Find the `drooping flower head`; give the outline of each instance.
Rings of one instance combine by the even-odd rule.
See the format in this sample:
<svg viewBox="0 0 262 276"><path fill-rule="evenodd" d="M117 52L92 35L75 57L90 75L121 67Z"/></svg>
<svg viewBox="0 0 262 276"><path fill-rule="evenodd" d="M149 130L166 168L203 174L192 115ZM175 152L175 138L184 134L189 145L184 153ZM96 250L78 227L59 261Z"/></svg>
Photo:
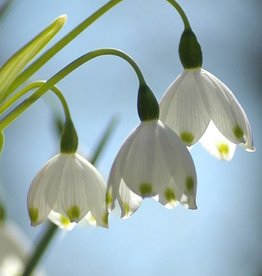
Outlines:
<svg viewBox="0 0 262 276"><path fill-rule="evenodd" d="M187 146L191 146L200 140L202 143L212 154L221 159L230 160L234 153L235 145L239 144L249 151L253 151L254 149L251 128L245 112L229 88L216 77L202 68L202 55L201 48L194 33L190 30L185 30L181 37L179 49L180 57L184 70L168 88L160 103L160 119L177 133Z"/></svg>
<svg viewBox="0 0 262 276"><path fill-rule="evenodd" d="M32 225L37 225L43 222L49 215L53 211L59 213L69 221L67 222L78 222L86 216L90 211L99 225L106 226L106 215L104 202L105 190L105 185L102 177L95 167L84 158L78 154L69 154L61 153L52 158L41 170L34 179L30 187L28 195L28 205L29 213Z"/></svg>
<svg viewBox="0 0 262 276"><path fill-rule="evenodd" d="M127 138L116 157L112 166L109 177L107 191L107 202L109 209L113 209L116 198L120 205L122 213L122 217L129 217L141 204L144 197L153 197L166 207L175 207L179 201L183 205L191 209L196 209L195 199L196 193L196 173L192 159L187 149L174 132L168 127L158 120L158 104L148 87L144 87L139 90L138 109L140 118L142 122Z"/></svg>
<svg viewBox="0 0 262 276"><path fill-rule="evenodd" d="M99 226L107 226L107 213L104 200L105 196L105 184L101 175L93 165L84 158L75 152L77 145L77 136L70 141L67 137L71 131L75 132L73 125L69 124L62 137L61 144L61 153L57 155L50 160L46 164L35 177L30 187L28 194L28 210L32 225L37 225L43 222L48 216L57 224L66 226L74 222L78 222L91 213Z"/></svg>

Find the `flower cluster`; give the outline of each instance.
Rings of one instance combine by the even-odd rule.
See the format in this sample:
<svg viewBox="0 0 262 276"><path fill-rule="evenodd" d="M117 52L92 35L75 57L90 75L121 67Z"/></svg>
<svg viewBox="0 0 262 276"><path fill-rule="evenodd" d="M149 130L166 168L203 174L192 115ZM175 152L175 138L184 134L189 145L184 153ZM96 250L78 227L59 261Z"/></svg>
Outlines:
<svg viewBox="0 0 262 276"><path fill-rule="evenodd" d="M0 69L0 154L5 145L5 129L27 109L48 91L54 92L62 105L65 117L65 121L60 143L60 152L48 161L33 179L28 192L27 201L28 211L32 226L36 226L48 219L52 221L29 260L22 248L10 236L10 228L3 223L5 219L5 210L0 201L0 275L30 275L57 229L56 225L63 229L70 230L78 223L84 221L103 227L108 227L108 216L117 204L121 207L121 218L128 218L139 208L145 198L152 198L167 208L174 208L179 204L188 209L197 210L196 196L197 192L197 176L194 163L189 150L198 141L216 158L224 160L232 160L237 144L249 151L254 151L252 132L246 113L230 89L216 77L202 67L203 60L201 47L182 8L175 0L167 0L181 16L184 26L179 45L179 57L184 70L167 89L159 103L145 80L140 68L130 56L118 49L98 49L84 54L67 65L45 81L25 82L50 59L98 18L122 0L111 0L99 9L46 51L44 54L32 61L36 56L60 30L65 23L66 17L62 16L57 19L10 58ZM94 165L108 137L106 132L90 162L78 153L78 138L67 103L57 84L80 66L94 58L105 55L111 55L119 57L128 62L134 70L139 80L139 86L137 100L137 110L140 122L123 143L113 162L107 183ZM22 101L26 93L36 89L29 97Z"/></svg>
<svg viewBox="0 0 262 276"><path fill-rule="evenodd" d="M31 185L28 195L28 209L32 225L37 225L43 222L47 217L62 228L70 229L78 222L85 218L94 221L97 225L107 227L108 223L108 211L114 209L116 199L120 206L123 218L127 218L137 210L142 202L143 198L152 197L163 205L169 208L175 207L178 203L190 209L196 209L197 178L193 161L187 147L192 145L199 141L214 155L220 159L229 160L233 157L236 144L240 144L250 151L254 150L250 125L246 115L243 109L227 86L210 73L201 68L202 60L201 49L193 33L186 32L186 42L197 45L194 56L197 52L199 57L190 59L188 52L180 51L180 57L185 70L168 88L159 105L153 93L141 77L138 95L138 112L141 122L139 126L131 133L122 146L113 163L110 173L107 188L102 177L95 167L77 153L78 138L71 119L66 120L65 127L61 140L61 153L52 158L37 175ZM183 33L180 44L185 45L185 37ZM189 64L193 60L193 69Z"/></svg>
<svg viewBox="0 0 262 276"><path fill-rule="evenodd" d="M121 147L113 163L106 188L103 178L94 166L76 152L78 143L77 135L70 117L67 107L65 128L61 140L61 153L50 160L38 174L32 182L28 195L28 209L32 225L38 225L48 217L62 228L70 229L76 223L87 217L101 226L107 226L108 220L108 212L114 208L116 200L119 203L123 218L127 218L137 210L142 202L143 198L152 197L168 208L173 208L179 203L189 209L196 209L197 178L194 163L187 148L200 141L208 151L216 157L223 160L229 160L233 157L236 145L241 144L247 151L254 151L251 128L245 112L229 88L216 77L202 68L202 50L195 34L192 30L187 18L176 2L168 1L178 10L184 22L185 28L180 39L179 50L179 56L184 70L168 88L159 104L150 88L146 83L140 70L133 60L123 52L115 49L108 49L98 50L85 55L77 60L88 60L96 56L107 54L120 56L130 63L138 75L139 81L138 99L137 103L138 113L141 122L128 137ZM76 65L71 64L65 70L67 71Z"/></svg>

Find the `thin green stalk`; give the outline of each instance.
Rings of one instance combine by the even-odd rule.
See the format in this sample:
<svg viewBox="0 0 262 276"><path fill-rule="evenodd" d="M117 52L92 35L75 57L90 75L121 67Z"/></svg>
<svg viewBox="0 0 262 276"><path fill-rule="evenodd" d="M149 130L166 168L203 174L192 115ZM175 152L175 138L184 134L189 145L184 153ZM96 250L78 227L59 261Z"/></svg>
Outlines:
<svg viewBox="0 0 262 276"><path fill-rule="evenodd" d="M82 22L77 26L70 32L55 44L41 56L26 69L19 75L13 83L8 90L8 95L10 94L18 87L23 83L40 68L58 52L82 32L89 26L104 14L117 4L124 0L111 0Z"/></svg>
<svg viewBox="0 0 262 276"><path fill-rule="evenodd" d="M58 227L54 224L50 222L48 222L47 227L44 233L36 247L35 250L32 255L28 262L26 267L22 275L23 276L30 276L33 271L37 265L40 259L52 240L58 229Z"/></svg>
<svg viewBox="0 0 262 276"><path fill-rule="evenodd" d="M187 17L184 11L180 5L174 0L167 0L167 2L169 2L177 11L181 17L183 21L185 29L187 30L191 30L191 26Z"/></svg>
<svg viewBox="0 0 262 276"><path fill-rule="evenodd" d="M117 56L125 60L132 66L136 73L139 80L140 84L146 84L142 73L138 66L132 58L125 53L119 50L115 49L100 49L88 53L82 56L75 60L71 63L66 66L61 70L54 75L33 94L20 104L13 110L0 120L0 129L2 130L10 124L18 117L28 108L34 103L50 89L69 74L83 64L96 57L106 55L112 55Z"/></svg>
<svg viewBox="0 0 262 276"><path fill-rule="evenodd" d="M100 156L101 156L102 151L103 151L106 144L109 138L112 134L115 128L117 123L118 123L118 117L113 117L109 123L107 127L97 145L96 150L95 150L93 155L90 158L90 162L93 164L95 164Z"/></svg>
<svg viewBox="0 0 262 276"><path fill-rule="evenodd" d="M45 82L46 81L37 81L32 83L31 83L19 91L11 97L6 100L1 106L0 104L0 114L4 113L6 110L27 93L34 89L41 87ZM69 108L65 99L61 91L55 86L54 86L49 89L54 92L59 99L63 107L65 115L68 118L70 118L70 113Z"/></svg>

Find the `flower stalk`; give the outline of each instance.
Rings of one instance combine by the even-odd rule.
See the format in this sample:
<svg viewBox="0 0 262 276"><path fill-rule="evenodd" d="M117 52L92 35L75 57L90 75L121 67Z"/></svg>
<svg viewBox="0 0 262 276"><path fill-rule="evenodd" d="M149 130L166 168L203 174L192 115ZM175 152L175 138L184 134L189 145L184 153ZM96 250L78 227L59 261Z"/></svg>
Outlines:
<svg viewBox="0 0 262 276"><path fill-rule="evenodd" d="M53 239L59 228L54 224L50 222L48 222L44 233L35 249L35 250L32 255L28 262L28 263L22 275L22 276L26 276L31 275L31 274L34 270L39 262L43 254L46 250Z"/></svg>
<svg viewBox="0 0 262 276"><path fill-rule="evenodd" d="M139 80L140 85L146 85L145 80L142 73L140 69L134 60L130 56L123 52L117 49L99 49L94 51L89 52L75 60L66 66L61 70L54 75L48 80L33 94L21 103L13 110L0 120L0 129L4 129L8 126L14 121L28 108L47 92L50 89L56 85L60 81L76 69L85 63L97 57L107 55L112 55L117 56L123 59L129 63L133 68Z"/></svg>
<svg viewBox="0 0 262 276"><path fill-rule="evenodd" d="M184 11L181 6L176 2L178 1L172 0L167 0L167 2L169 2L177 11L181 17L181 20L182 18L184 24L185 30L191 30L191 26L189 21Z"/></svg>

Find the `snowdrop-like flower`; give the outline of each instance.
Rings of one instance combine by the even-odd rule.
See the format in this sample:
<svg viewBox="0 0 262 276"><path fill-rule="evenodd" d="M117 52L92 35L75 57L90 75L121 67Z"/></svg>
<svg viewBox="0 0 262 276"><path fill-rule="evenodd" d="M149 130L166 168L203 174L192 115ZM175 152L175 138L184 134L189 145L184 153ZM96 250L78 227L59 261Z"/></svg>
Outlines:
<svg viewBox="0 0 262 276"><path fill-rule="evenodd" d="M127 217L137 210L141 203L144 197L153 197L166 207L174 207L179 202L186 207L192 209L196 208L195 200L196 194L196 174L194 165L191 157L187 149L176 134L159 120L143 120L140 125L131 133L122 146L114 162L109 176L106 201L110 209L114 207L114 203L117 198L122 211L122 217Z"/></svg>
<svg viewBox="0 0 262 276"><path fill-rule="evenodd" d="M74 222L78 222L90 212L95 219L97 224L101 226L107 226L107 214L104 201L105 195L105 187L103 178L93 165L77 153L61 153L52 158L41 170L34 179L30 187L28 194L28 207L30 219L33 226L40 224L50 215L52 220L55 221L59 218L50 211L60 214L60 224L68 225Z"/></svg>
<svg viewBox="0 0 262 276"><path fill-rule="evenodd" d="M231 159L234 153L235 145L239 144L249 151L253 151L254 149L250 125L247 117L243 109L229 88L212 74L202 68L202 55L201 48L194 33L190 30L185 30L182 35L180 42L179 52L181 61L185 69L168 88L160 103L160 119L172 129L176 132L187 146L193 145L203 136L202 142L207 149L217 157L227 160Z"/></svg>
<svg viewBox="0 0 262 276"><path fill-rule="evenodd" d="M229 88L213 75L200 67L193 70L185 70L171 85L167 90L163 98L160 103L160 119L175 131L188 146L190 146L197 142L207 130L205 137L202 141L205 146L205 141L213 142L213 148L216 148L216 155L223 159L231 159L235 147L231 144L242 144L246 150L252 151L254 150L250 125L246 115L243 109ZM215 137L214 131L222 134L218 140L211 140L212 137Z"/></svg>

